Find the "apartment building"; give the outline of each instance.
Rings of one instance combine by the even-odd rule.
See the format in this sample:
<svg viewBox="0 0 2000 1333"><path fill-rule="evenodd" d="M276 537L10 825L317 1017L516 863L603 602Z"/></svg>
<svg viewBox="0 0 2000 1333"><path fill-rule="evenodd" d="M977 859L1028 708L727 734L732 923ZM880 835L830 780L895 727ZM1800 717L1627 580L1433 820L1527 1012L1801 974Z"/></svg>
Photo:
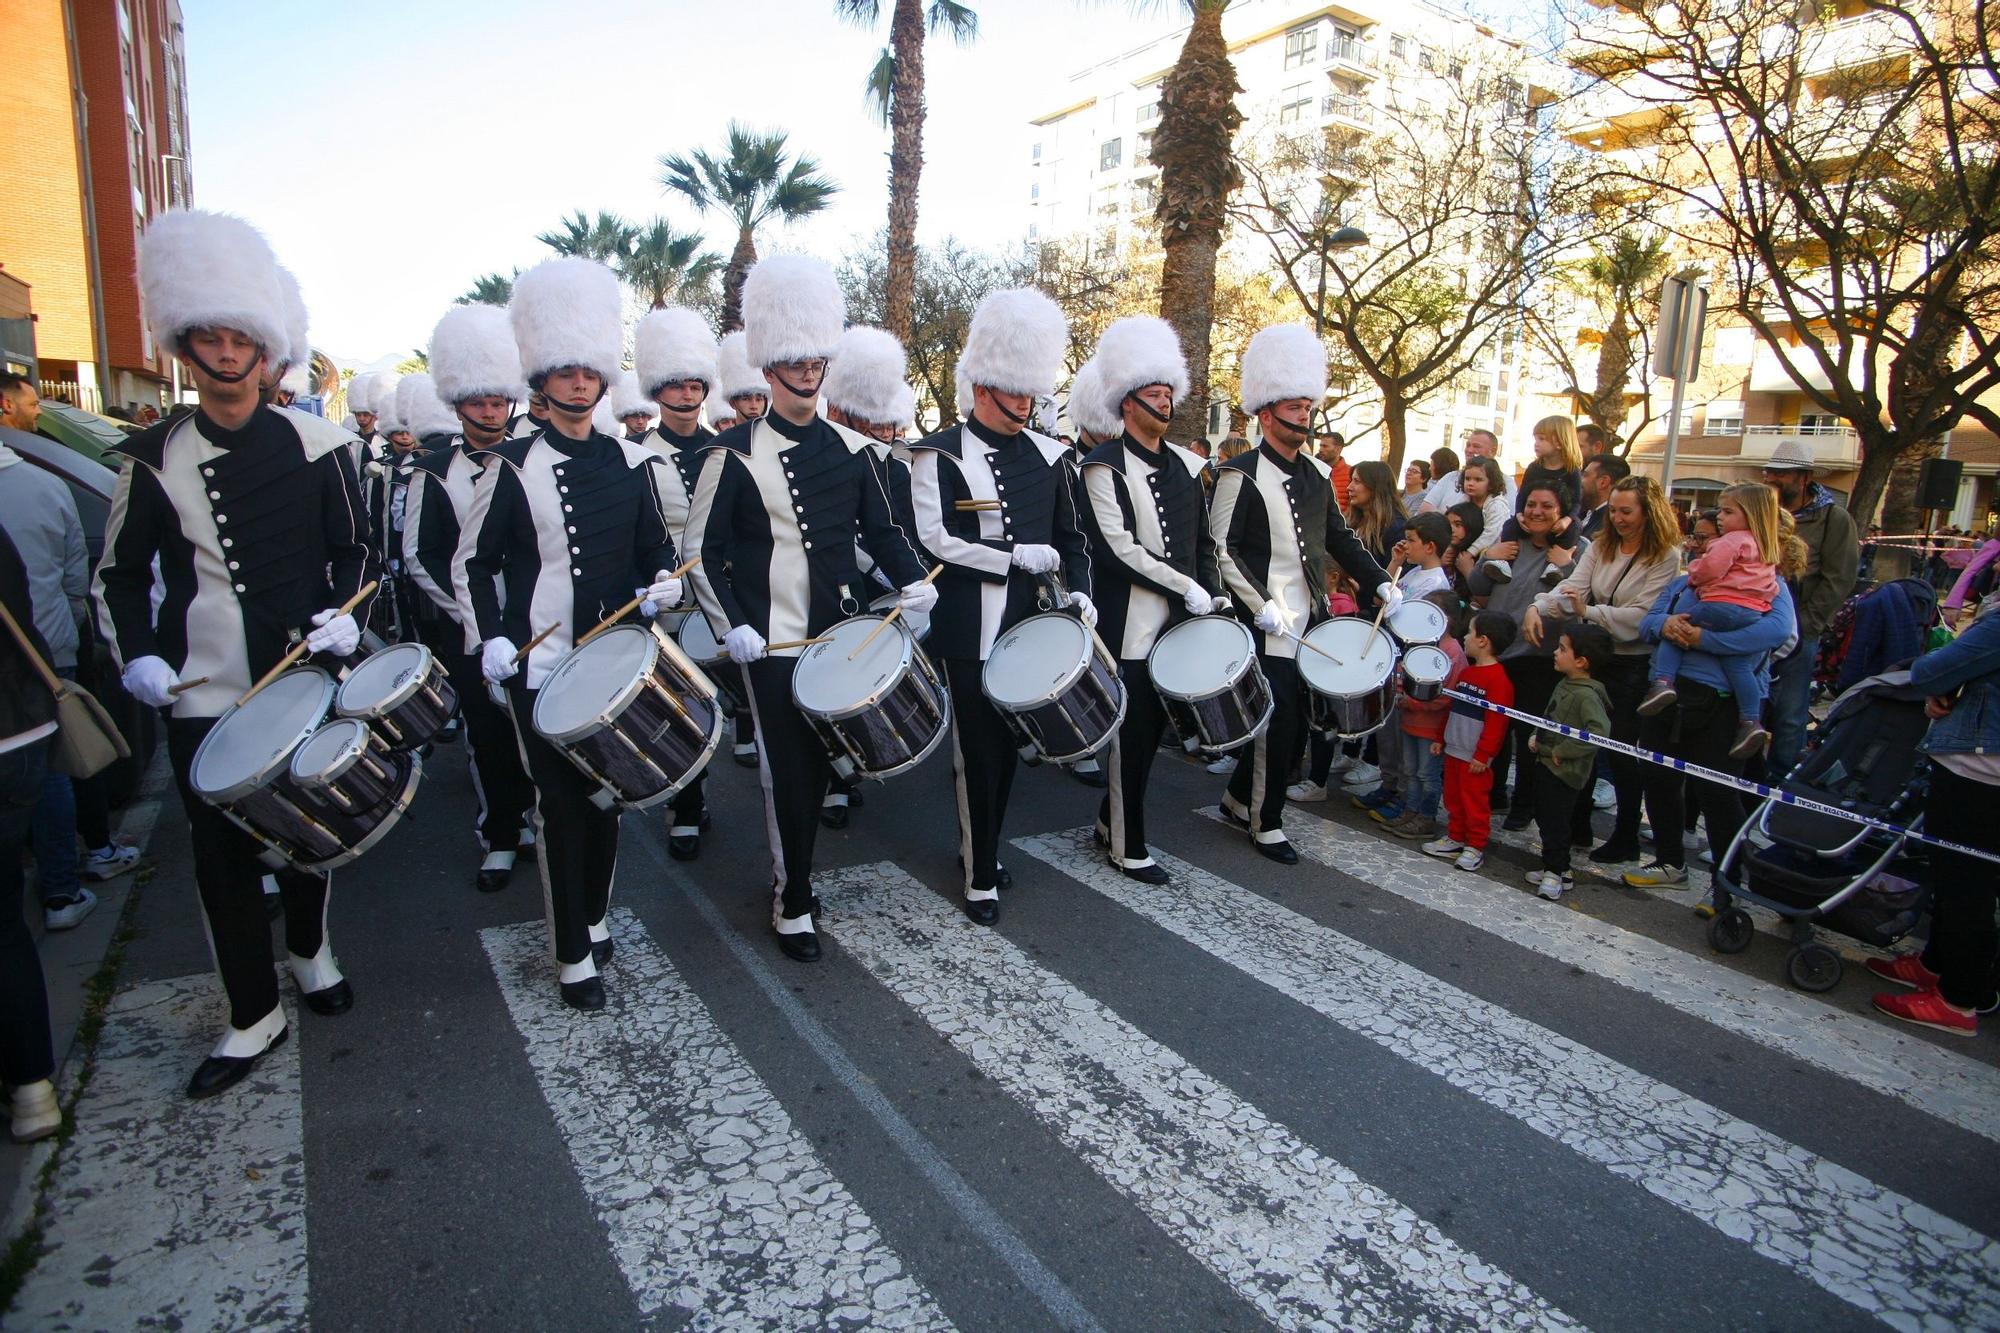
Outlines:
<svg viewBox="0 0 2000 1333"><path fill-rule="evenodd" d="M34 357L44 393L96 409L149 403L164 408L172 372L170 350L155 346L142 318L134 275L138 237L152 215L189 201L191 185L183 25L178 0L0 0L0 30L7 32L7 77L0 81L0 167L9 188L0 194L0 266L34 293Z"/></svg>

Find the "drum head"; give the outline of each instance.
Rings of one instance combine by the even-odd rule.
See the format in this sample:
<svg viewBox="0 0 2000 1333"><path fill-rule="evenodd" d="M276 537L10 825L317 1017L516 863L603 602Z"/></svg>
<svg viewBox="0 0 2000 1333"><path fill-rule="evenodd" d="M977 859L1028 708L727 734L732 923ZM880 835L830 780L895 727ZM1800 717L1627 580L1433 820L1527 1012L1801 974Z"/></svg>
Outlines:
<svg viewBox="0 0 2000 1333"><path fill-rule="evenodd" d="M1304 635L1305 642L1321 650L1301 646L1297 658L1298 672L1309 686L1320 693L1338 697L1354 697L1378 688L1391 678L1398 655L1394 638L1387 632L1377 631L1370 620L1343 616L1320 624Z"/></svg>
<svg viewBox="0 0 2000 1333"><path fill-rule="evenodd" d="M301 743L318 728L325 716L335 691L329 674L314 666L287 671L247 702L229 709L202 742L191 766L189 783L198 794L229 800L243 788L257 785L275 775Z"/></svg>
<svg viewBox="0 0 2000 1333"><path fill-rule="evenodd" d="M1016 624L996 641L983 667L982 684L985 694L998 706L1014 712L1055 698L1083 673L1092 650L1089 632L1076 618L1052 612L1034 615Z"/></svg>
<svg viewBox="0 0 2000 1333"><path fill-rule="evenodd" d="M726 655L706 615L701 612L687 615L676 633L677 641L685 654L699 664L710 664L723 659Z"/></svg>
<svg viewBox="0 0 2000 1333"><path fill-rule="evenodd" d="M1249 630L1236 620L1218 614L1191 618L1160 635L1149 658L1149 670L1153 686L1162 693L1189 700L1207 698L1226 688L1242 674L1246 662L1255 656L1255 642Z"/></svg>
<svg viewBox="0 0 2000 1333"><path fill-rule="evenodd" d="M396 707L413 693L430 671L432 655L427 647L415 643L403 643L387 647L372 655L355 668L340 685L336 698L336 710L344 716L370 714Z"/></svg>
<svg viewBox="0 0 2000 1333"><path fill-rule="evenodd" d="M840 717L879 700L886 688L902 678L910 664L915 643L899 622L880 634L851 662L848 657L882 623L880 617L864 616L840 622L822 634L830 641L809 647L800 654L793 678L793 699L802 710L828 717Z"/></svg>
<svg viewBox="0 0 2000 1333"><path fill-rule="evenodd" d="M1431 602L1419 599L1403 601L1385 620L1392 633L1405 644L1435 644L1444 638L1448 627L1448 619L1444 609Z"/></svg>
<svg viewBox="0 0 2000 1333"><path fill-rule="evenodd" d="M365 749L369 733L367 724L359 719L339 719L320 728L300 746L290 762L294 778L310 783L332 781Z"/></svg>
<svg viewBox="0 0 2000 1333"><path fill-rule="evenodd" d="M1450 659L1444 651L1434 646L1420 645L1409 650L1403 660L1403 669L1412 680L1443 682L1450 674Z"/></svg>
<svg viewBox="0 0 2000 1333"><path fill-rule="evenodd" d="M927 635L930 624L930 612L905 612L899 621L908 625L912 636L920 640ZM876 597L870 603L870 612L877 615L885 615L897 605L901 596L893 591Z"/></svg>
<svg viewBox="0 0 2000 1333"><path fill-rule="evenodd" d="M542 682L534 704L533 725L544 737L560 743L614 715L631 696L641 678L651 671L658 648L646 626L624 625L607 630L587 644L569 651Z"/></svg>

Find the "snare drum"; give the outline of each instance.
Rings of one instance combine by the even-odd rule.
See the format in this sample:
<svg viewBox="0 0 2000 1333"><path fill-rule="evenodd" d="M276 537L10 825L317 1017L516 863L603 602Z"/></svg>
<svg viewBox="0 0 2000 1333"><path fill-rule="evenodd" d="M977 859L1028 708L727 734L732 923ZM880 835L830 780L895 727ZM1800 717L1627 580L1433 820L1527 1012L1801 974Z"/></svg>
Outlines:
<svg viewBox="0 0 2000 1333"><path fill-rule="evenodd" d="M544 680L533 703L533 727L601 789L591 797L597 805L644 809L671 798L699 774L715 753L722 735L722 711L713 681L670 639L648 625L621 625L564 654Z"/></svg>
<svg viewBox="0 0 2000 1333"><path fill-rule="evenodd" d="M1126 712L1126 692L1115 663L1097 650L1095 636L1074 616L1051 612L1028 616L998 638L983 665L981 689L1022 744L1024 759L1072 762L1094 754L1110 743Z"/></svg>
<svg viewBox="0 0 2000 1333"><path fill-rule="evenodd" d="M720 690L726 712L732 716L749 714L749 705L740 668L729 660L706 615L697 610L682 619L675 636L680 652L702 671L710 682Z"/></svg>
<svg viewBox="0 0 2000 1333"><path fill-rule="evenodd" d="M1437 644L1445 637L1448 626L1447 613L1436 604L1422 599L1404 600L1395 610L1387 615L1384 622L1397 639L1406 647Z"/></svg>
<svg viewBox="0 0 2000 1333"><path fill-rule="evenodd" d="M320 728L293 753L288 774L291 786L302 796L306 823L294 832L305 868L323 873L356 858L381 841L409 807L421 776L420 761L410 751L393 749L370 723L360 718L340 718Z"/></svg>
<svg viewBox="0 0 2000 1333"><path fill-rule="evenodd" d="M366 722L392 751L414 750L430 742L457 709L458 700L442 662L424 645L414 642L391 645L368 657L342 681L335 698L335 713L344 718L357 718Z"/></svg>
<svg viewBox="0 0 2000 1333"><path fill-rule="evenodd" d="M1210 751L1229 751L1254 741L1269 724L1275 701L1257 660L1255 640L1249 629L1231 616L1207 615L1186 620L1160 635L1147 661L1150 678L1179 734L1189 743Z"/></svg>
<svg viewBox="0 0 2000 1333"><path fill-rule="evenodd" d="M1410 649L1402 659L1402 679L1404 693L1411 699L1421 702L1430 702L1441 698L1450 670L1450 659L1443 650L1431 645L1420 645Z"/></svg>
<svg viewBox="0 0 2000 1333"><path fill-rule="evenodd" d="M307 863L312 821L289 775L292 754L322 725L336 693L333 680L324 670L309 666L289 670L251 698L226 710L203 739L190 764L189 787L264 846L261 859L275 868Z"/></svg>
<svg viewBox="0 0 2000 1333"><path fill-rule="evenodd" d="M1395 697L1394 675L1399 655L1394 638L1365 619L1346 616L1321 623L1305 634L1297 656L1298 671L1307 689L1309 726L1351 737L1368 734L1386 723Z"/></svg>
<svg viewBox="0 0 2000 1333"><path fill-rule="evenodd" d="M841 621L822 633L825 642L807 647L798 657L792 680L793 702L825 745L835 772L844 779L854 777L886 778L916 766L941 743L950 721L949 693L931 662L899 620L881 633L852 661L849 657L883 621L872 614Z"/></svg>
<svg viewBox="0 0 2000 1333"><path fill-rule="evenodd" d="M912 636L921 644L927 636L931 620L929 611L906 611L898 620L908 626ZM900 602L900 594L896 592L886 592L874 598L869 605L870 614L885 615Z"/></svg>

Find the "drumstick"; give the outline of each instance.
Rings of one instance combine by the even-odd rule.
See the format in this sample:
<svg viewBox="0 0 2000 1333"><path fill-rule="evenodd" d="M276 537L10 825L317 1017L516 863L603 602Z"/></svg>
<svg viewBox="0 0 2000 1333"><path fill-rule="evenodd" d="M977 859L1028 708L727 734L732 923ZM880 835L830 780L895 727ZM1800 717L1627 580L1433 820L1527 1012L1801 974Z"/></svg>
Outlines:
<svg viewBox="0 0 2000 1333"><path fill-rule="evenodd" d="M1379 608L1371 628L1371 632L1364 649L1364 657L1371 651L1384 617L1388 608L1388 603L1385 599Z"/></svg>
<svg viewBox="0 0 2000 1333"><path fill-rule="evenodd" d="M646 593L642 591L625 604L600 621L597 625L575 642L574 647L582 647L637 609L647 600ZM701 556L696 556L668 574L668 578L678 578L700 562Z"/></svg>
<svg viewBox="0 0 2000 1333"><path fill-rule="evenodd" d="M303 639L289 650L265 675L252 685L248 691L237 700L237 706L241 706L259 693L275 679L286 671L309 651ZM351 613L357 606L377 589L378 581L370 580L336 611L334 618Z"/></svg>
<svg viewBox="0 0 2000 1333"><path fill-rule="evenodd" d="M517 664L527 659L534 649L555 632L560 626L561 622L555 622L529 640L527 644L518 650L511 661Z"/></svg>
<svg viewBox="0 0 2000 1333"><path fill-rule="evenodd" d="M1285 635L1299 645L1312 651L1342 667L1347 666L1346 662L1301 636L1286 630Z"/></svg>
<svg viewBox="0 0 2000 1333"><path fill-rule="evenodd" d="M849 655L849 661L855 660L874 638L902 615L902 607L899 602ZM930 571L920 583L928 586L942 573L945 567L942 561Z"/></svg>
<svg viewBox="0 0 2000 1333"><path fill-rule="evenodd" d="M199 687L209 682L210 677L204 676L177 683L169 688L169 693L176 696Z"/></svg>
<svg viewBox="0 0 2000 1333"><path fill-rule="evenodd" d="M963 512L976 511L988 511L1002 509L1002 503L996 500L962 500L955 502L955 510Z"/></svg>
<svg viewBox="0 0 2000 1333"><path fill-rule="evenodd" d="M830 635L817 637L772 643L766 644L766 651L771 652L812 646L826 643L831 641Z"/></svg>

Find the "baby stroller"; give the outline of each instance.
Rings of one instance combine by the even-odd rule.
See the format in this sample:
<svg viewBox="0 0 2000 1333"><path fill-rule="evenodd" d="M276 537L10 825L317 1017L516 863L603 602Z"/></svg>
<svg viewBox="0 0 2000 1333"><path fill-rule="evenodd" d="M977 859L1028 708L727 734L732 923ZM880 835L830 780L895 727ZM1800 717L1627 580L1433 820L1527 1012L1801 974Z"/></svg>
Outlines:
<svg viewBox="0 0 2000 1333"><path fill-rule="evenodd" d="M1790 924L1793 947L1785 962L1788 979L1801 990L1823 993L1837 985L1843 972L1840 953L1815 939L1818 925L1883 948L1907 934L1921 918L1929 899L1922 846L1907 837L1786 803L1774 796L1760 803L1716 864L1709 942L1720 953L1745 951L1755 934L1753 921L1735 900L1770 909ZM1781 782L1787 793L1920 832L1926 783L1918 747L1928 728L1922 693L1910 688L1908 671L1895 671L1859 681L1842 694L1815 734L1816 745ZM1771 841L1761 848L1749 838L1753 828Z"/></svg>

